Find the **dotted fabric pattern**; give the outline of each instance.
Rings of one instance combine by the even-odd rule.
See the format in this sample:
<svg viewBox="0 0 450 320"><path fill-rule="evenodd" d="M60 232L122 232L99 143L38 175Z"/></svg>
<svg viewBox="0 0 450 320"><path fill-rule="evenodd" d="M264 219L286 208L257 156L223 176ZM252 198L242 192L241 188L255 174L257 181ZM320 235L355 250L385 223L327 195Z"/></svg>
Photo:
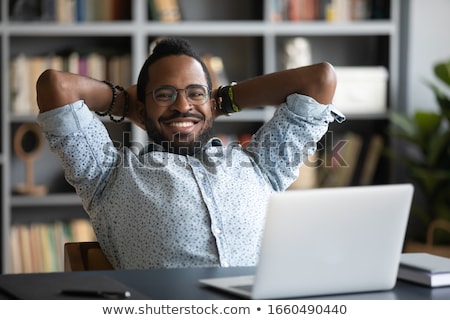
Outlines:
<svg viewBox="0 0 450 320"><path fill-rule="evenodd" d="M122 269L135 269L222 266L252 266L256 264L263 230L267 200L272 192L285 190L297 177L298 169L306 155L315 151L315 144L327 132L329 122L334 121L331 115L332 105L323 105L308 97L295 94L288 97L286 102L279 107L271 120L262 126L246 149L237 144L223 146L217 138L211 139L196 156L185 156L164 152L160 145L150 144L137 155L127 148L116 149L101 121L97 119L84 103L80 101L40 114L38 120L49 142L51 148L60 158L67 179L75 188L90 219L102 248L115 268Z"/></svg>

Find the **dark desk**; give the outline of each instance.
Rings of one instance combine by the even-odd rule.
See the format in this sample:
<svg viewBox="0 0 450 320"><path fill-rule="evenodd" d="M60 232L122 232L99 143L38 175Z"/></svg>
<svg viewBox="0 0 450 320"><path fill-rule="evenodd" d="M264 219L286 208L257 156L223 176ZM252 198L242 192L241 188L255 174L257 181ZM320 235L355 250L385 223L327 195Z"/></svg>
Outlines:
<svg viewBox="0 0 450 320"><path fill-rule="evenodd" d="M59 273L0 275L0 299L14 298L13 293L19 298L30 299L65 299L69 297L60 295L60 290L76 284L82 287L98 288L98 286L105 286L104 290L109 290L128 288L132 293L132 298L140 299L187 300L209 300L236 299L236 297L201 285L197 280L204 278L254 274L255 268L200 268L198 269L170 269L123 271L102 271ZM431 289L399 280L394 290L379 292L313 297L314 300L327 299L344 300L372 300L395 299L417 300L440 299L450 299L450 287ZM9 290L10 295L6 294Z"/></svg>

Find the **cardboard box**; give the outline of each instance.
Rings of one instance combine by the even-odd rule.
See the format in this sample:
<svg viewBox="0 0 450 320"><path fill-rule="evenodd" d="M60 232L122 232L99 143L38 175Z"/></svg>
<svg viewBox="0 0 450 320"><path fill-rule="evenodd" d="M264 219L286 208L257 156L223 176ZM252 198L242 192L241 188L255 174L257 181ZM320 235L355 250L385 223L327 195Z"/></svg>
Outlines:
<svg viewBox="0 0 450 320"><path fill-rule="evenodd" d="M373 67L335 67L337 75L337 85L335 95L333 101L334 105L342 112L346 115L359 114L372 114L385 113L387 109L387 92L388 72L384 66L375 66Z"/></svg>

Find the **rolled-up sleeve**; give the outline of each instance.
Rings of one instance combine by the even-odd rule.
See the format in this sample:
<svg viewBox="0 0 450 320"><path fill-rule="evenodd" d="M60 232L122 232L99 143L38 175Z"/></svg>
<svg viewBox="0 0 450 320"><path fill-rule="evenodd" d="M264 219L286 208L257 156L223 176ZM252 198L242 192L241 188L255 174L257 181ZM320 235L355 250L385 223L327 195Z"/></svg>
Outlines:
<svg viewBox="0 0 450 320"><path fill-rule="evenodd" d="M48 141L51 150L59 156L65 173L66 180L75 188L77 193L81 198L86 209L88 208L92 199L97 192L102 189L105 183L106 179L112 168L116 165L120 158L117 150L114 146L104 125L96 118L83 101L78 101L68 105L42 113L38 115L37 122L41 127Z"/></svg>
<svg viewBox="0 0 450 320"><path fill-rule="evenodd" d="M252 142L249 146L249 150L253 155L256 162L260 168L272 185L273 189L277 191L284 191L297 178L299 168L303 163L307 156L315 152L317 148L317 143L324 135L328 131L329 123L334 121L337 116L344 116L332 105L319 104L314 98L298 94L291 94L287 99L276 111L272 119L262 126L260 130L256 133Z"/></svg>

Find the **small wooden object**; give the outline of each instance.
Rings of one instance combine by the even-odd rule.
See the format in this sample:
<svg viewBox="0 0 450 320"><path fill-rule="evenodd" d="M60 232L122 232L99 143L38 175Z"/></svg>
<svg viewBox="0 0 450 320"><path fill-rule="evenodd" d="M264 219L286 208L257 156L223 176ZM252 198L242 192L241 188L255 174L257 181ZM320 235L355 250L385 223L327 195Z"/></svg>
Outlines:
<svg viewBox="0 0 450 320"><path fill-rule="evenodd" d="M25 179L25 183L18 185L15 190L18 193L22 194L39 196L47 194L47 188L43 185L35 185L34 178L34 162L41 152L44 142L41 130L36 123L24 123L19 126L14 135L14 141L13 143L14 151L18 157L22 159L25 163L26 174Z"/></svg>

